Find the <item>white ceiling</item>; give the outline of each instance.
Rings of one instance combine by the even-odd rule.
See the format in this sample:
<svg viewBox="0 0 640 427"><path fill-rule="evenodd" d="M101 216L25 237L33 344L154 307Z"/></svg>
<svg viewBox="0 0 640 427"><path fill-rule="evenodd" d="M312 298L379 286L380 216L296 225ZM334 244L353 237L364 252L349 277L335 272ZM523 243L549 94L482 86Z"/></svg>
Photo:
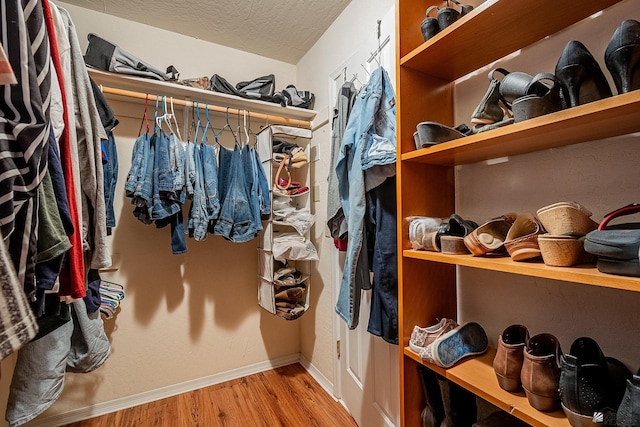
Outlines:
<svg viewBox="0 0 640 427"><path fill-rule="evenodd" d="M308 51L351 0L153 0L63 0L67 3L157 27L237 49L294 64Z"/></svg>

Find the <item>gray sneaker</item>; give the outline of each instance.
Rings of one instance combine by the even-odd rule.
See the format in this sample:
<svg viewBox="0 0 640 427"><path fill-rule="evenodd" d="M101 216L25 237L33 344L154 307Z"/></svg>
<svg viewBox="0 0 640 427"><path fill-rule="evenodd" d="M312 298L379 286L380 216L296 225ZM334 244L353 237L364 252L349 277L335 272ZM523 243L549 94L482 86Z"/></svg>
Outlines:
<svg viewBox="0 0 640 427"><path fill-rule="evenodd" d="M431 349L433 359L436 365L445 368L451 367L464 358L475 355L483 354L488 348L488 341L487 336L483 328L477 322L467 322L443 335L433 342Z"/></svg>

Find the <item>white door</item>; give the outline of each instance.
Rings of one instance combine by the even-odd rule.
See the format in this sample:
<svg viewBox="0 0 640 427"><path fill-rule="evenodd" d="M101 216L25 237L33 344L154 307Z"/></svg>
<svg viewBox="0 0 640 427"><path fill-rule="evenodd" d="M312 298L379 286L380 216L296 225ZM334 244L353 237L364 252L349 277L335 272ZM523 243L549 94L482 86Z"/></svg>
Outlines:
<svg viewBox="0 0 640 427"><path fill-rule="evenodd" d="M374 336L367 332L371 298L371 291L362 291L359 325L355 330L348 330L345 322L336 315L336 336L338 340L339 356L336 360L336 394L352 415L360 427L386 427L399 426L399 383L398 346L388 344L379 337ZM383 19L380 26L380 41L376 37L376 27L371 29L371 40L361 50L355 54L330 76L330 108L333 108L338 90L345 80L353 80L356 87L360 88L367 83L369 74L379 66L378 62L386 69L395 87L395 42L394 38L395 16L393 8ZM333 301L335 305L339 291L345 255L336 250L332 252L333 280ZM377 50L379 42L382 45L388 35L390 39L374 60L370 52Z"/></svg>

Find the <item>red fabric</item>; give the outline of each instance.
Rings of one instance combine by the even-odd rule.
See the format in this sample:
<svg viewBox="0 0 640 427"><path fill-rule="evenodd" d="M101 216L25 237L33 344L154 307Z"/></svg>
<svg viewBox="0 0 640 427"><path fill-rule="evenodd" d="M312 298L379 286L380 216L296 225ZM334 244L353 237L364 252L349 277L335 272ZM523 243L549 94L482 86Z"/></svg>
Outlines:
<svg viewBox="0 0 640 427"><path fill-rule="evenodd" d="M83 249L77 206L75 194L75 187L70 150L70 140L68 132L69 123L64 82L62 75L62 68L55 34L53 18L48 0L42 0L45 22L49 38L50 50L62 95L63 105L63 118L65 127L60 140L60 155L63 173L65 177L65 184L69 205L71 219L74 227L74 231L70 238L72 246L67 255L67 260L60 274L60 286L59 295L75 298L82 298L86 296L86 292L84 280L85 274L84 268Z"/></svg>
<svg viewBox="0 0 640 427"><path fill-rule="evenodd" d="M347 252L348 238L340 239L335 239L334 237L334 244L337 249L341 252Z"/></svg>

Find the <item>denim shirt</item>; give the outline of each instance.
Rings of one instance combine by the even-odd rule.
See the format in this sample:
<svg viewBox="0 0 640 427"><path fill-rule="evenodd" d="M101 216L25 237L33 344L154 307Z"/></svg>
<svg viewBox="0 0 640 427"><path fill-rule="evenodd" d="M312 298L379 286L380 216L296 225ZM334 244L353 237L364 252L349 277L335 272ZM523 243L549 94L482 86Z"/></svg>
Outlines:
<svg viewBox="0 0 640 427"><path fill-rule="evenodd" d="M348 243L344 269L336 308L336 312L346 321L349 328L354 329L358 323L361 289L370 289L369 268L367 257L364 227L364 220L366 208L365 193L385 181L387 177L395 174L396 141L395 95L386 71L381 67L373 72L367 84L358 94L346 128L336 166L336 170L340 200L348 225Z"/></svg>

